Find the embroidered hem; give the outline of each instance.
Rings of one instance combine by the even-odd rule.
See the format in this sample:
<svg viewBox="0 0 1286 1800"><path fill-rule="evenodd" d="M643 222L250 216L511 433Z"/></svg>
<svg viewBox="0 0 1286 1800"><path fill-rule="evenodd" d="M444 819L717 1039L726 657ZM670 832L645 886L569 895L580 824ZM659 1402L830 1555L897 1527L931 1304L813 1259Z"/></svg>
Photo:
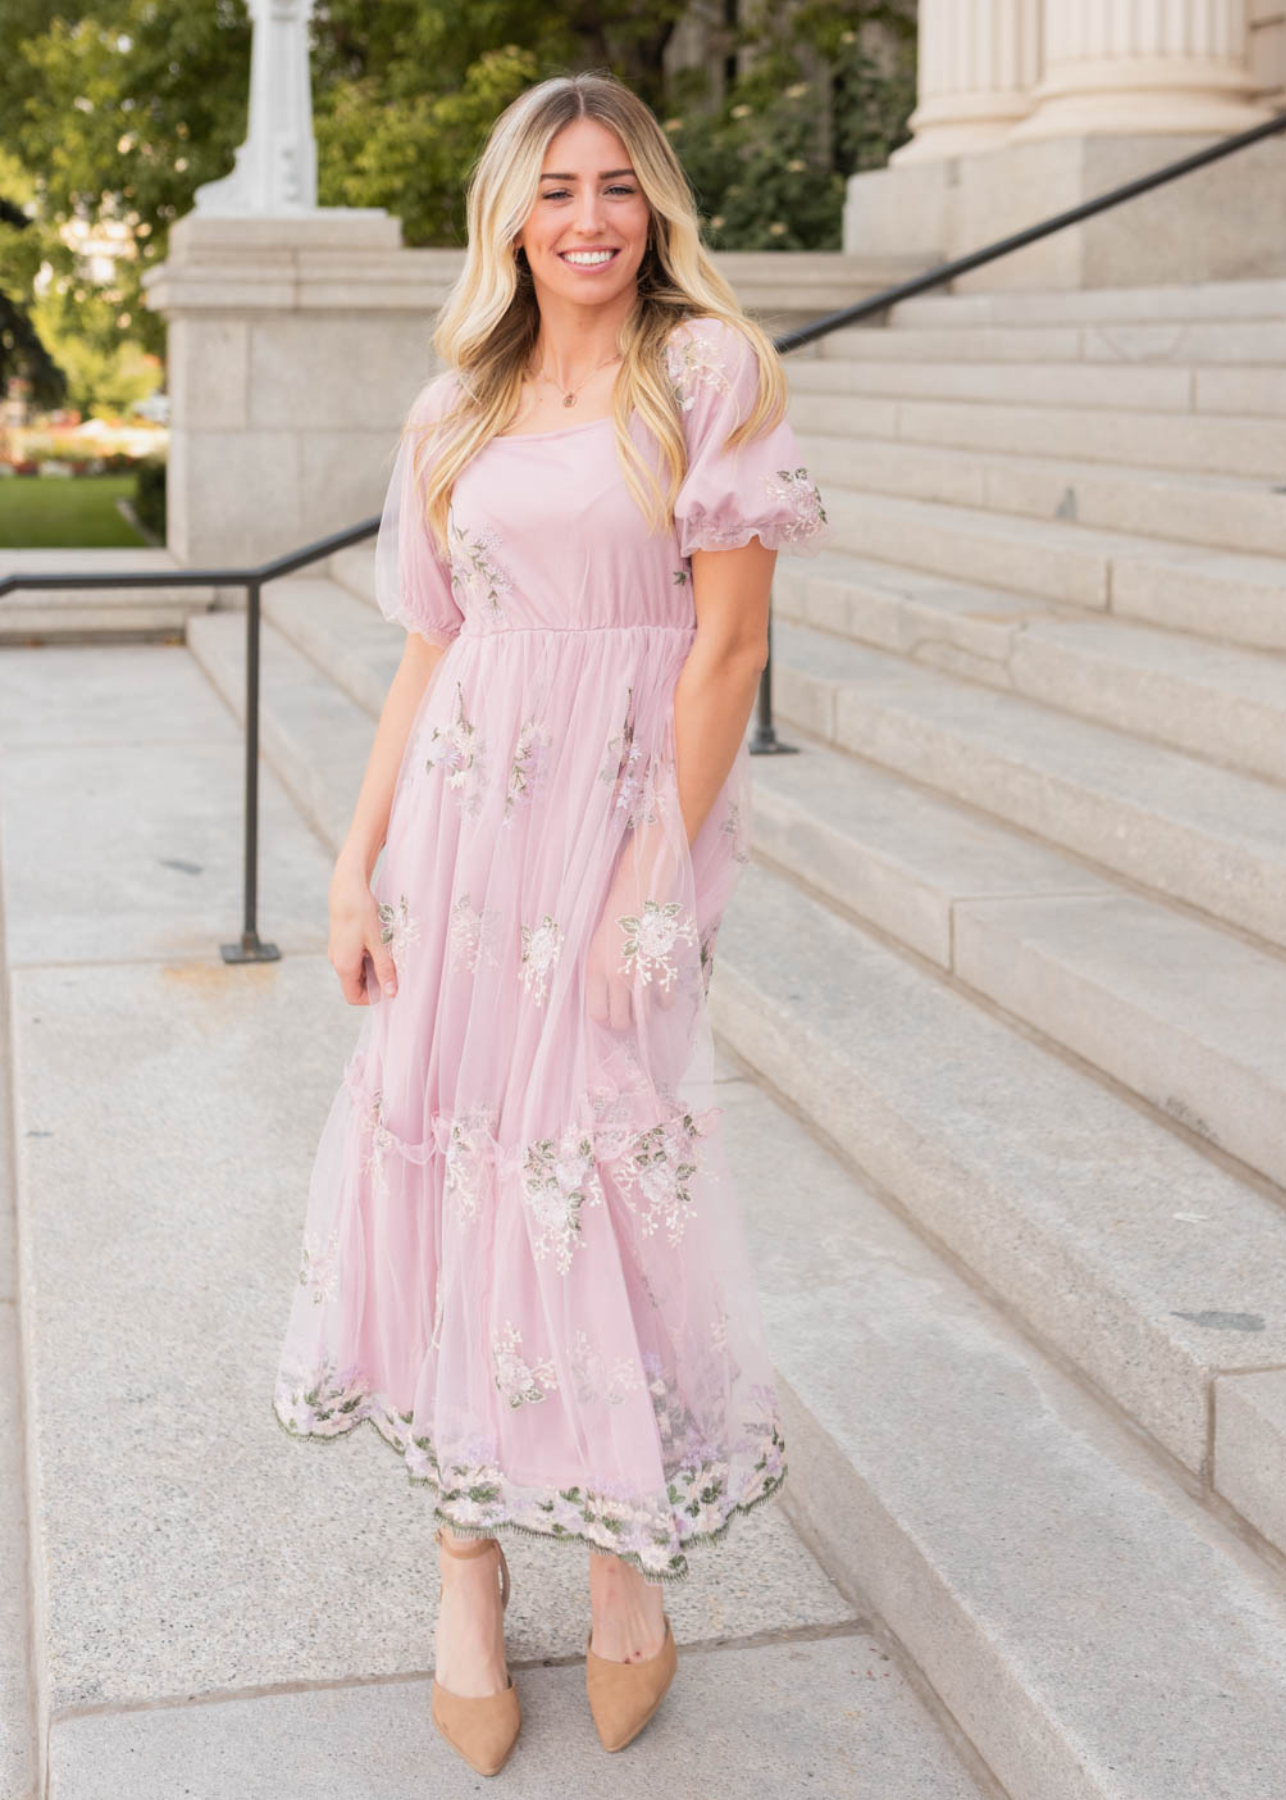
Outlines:
<svg viewBox="0 0 1286 1800"><path fill-rule="evenodd" d="M700 521L684 531L680 551L686 559L695 550L718 550L740 548L757 536L765 547L789 555L813 558L832 547L836 535L834 527L829 525L801 534L795 521L758 524L748 523L725 529Z"/></svg>
<svg viewBox="0 0 1286 1800"><path fill-rule="evenodd" d="M294 1441L321 1445L348 1438L356 1425L371 1423L380 1439L402 1458L411 1484L431 1486L437 1497L431 1514L460 1536L490 1536L508 1530L618 1556L653 1581L680 1582L691 1574L685 1551L722 1541L735 1519L778 1492L788 1472L781 1432L775 1421L768 1428L767 1446L753 1468L758 1480L737 1499L712 1500L712 1484L696 1489L706 1471L688 1472L691 1497L684 1505L678 1478L671 1478L665 1505L633 1507L583 1488L523 1488L510 1482L494 1467L476 1470L453 1464L447 1466L472 1484L443 1487L438 1459L427 1436L411 1437L398 1426L410 1424L410 1415L397 1413L380 1395L366 1393L348 1403L341 1422L323 1431L296 1428L282 1417L281 1407L292 1403L287 1389L279 1388L270 1405L278 1427ZM638 1541L647 1521L654 1541L631 1546L622 1534L629 1530ZM412 1466L412 1453L424 1472ZM668 1516L669 1531L659 1523ZM703 1513L707 1523L693 1523ZM677 1537L682 1549L670 1548Z"/></svg>

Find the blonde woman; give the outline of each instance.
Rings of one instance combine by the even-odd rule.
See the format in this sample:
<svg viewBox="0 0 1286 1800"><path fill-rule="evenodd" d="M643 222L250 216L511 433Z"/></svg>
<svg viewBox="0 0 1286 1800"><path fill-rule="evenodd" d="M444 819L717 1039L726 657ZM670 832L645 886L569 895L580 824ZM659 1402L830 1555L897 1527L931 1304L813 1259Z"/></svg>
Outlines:
<svg viewBox="0 0 1286 1800"><path fill-rule="evenodd" d="M376 550L376 599L408 632L332 884L330 957L348 1001L371 1005L324 1128L309 1193L301 1268L274 1393L275 1414L291 1433L330 1439L369 1419L428 1491L441 1553L433 1718L452 1747L484 1774L505 1763L521 1723L503 1640L510 1574L499 1534L531 1534L589 1554L588 1700L605 1749L629 1743L661 1702L677 1662L663 1591L785 1479L784 1440L736 1203L723 1160L706 1002L718 922L748 855L749 766L744 734L765 659L770 583L778 549L817 550L829 529L786 422L780 361L704 251L689 187L650 111L614 78L592 74L542 81L499 117L469 184L466 263L433 334L444 369L413 403L390 484Z"/></svg>

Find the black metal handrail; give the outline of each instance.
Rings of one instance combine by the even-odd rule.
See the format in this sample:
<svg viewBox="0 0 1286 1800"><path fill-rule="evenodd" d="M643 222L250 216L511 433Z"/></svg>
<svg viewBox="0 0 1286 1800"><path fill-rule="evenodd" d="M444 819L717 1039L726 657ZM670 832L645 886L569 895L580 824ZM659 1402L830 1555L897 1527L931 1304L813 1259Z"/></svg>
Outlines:
<svg viewBox="0 0 1286 1800"><path fill-rule="evenodd" d="M14 574L0 578L0 598L18 589L216 586L244 587L247 594L247 653L244 888L243 930L239 943L220 945L225 962L276 960L280 954L277 945L260 941L256 930L259 661L261 590L264 583L294 572L377 533L379 515L251 569L151 570L133 573ZM1238 151L1286 129L1286 111L1260 123L973 252L941 264L867 298L775 337L775 348L782 355L840 329L889 310L899 302L945 284L970 271ZM769 652L759 687L756 726L748 748L755 754L791 753L797 747L778 741L771 714L771 617L769 619Z"/></svg>

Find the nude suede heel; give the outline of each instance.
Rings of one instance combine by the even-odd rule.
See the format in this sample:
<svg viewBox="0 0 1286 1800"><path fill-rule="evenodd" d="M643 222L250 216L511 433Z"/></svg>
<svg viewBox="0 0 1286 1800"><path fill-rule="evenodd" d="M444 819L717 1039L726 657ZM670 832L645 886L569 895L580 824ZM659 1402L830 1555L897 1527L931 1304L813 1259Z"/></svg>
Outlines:
<svg viewBox="0 0 1286 1800"><path fill-rule="evenodd" d="M639 1662L627 1663L601 1657L592 1651L592 1626L586 1645L586 1687L591 1711L604 1750L615 1751L630 1743L654 1715L671 1683L677 1666L677 1651L668 1615L663 1614L665 1629L663 1645L654 1656Z"/></svg>
<svg viewBox="0 0 1286 1800"><path fill-rule="evenodd" d="M478 1772L488 1776L502 1769L517 1737L521 1723L521 1711L517 1691L506 1667L506 1686L491 1694L476 1697L458 1695L433 1680L431 1708L433 1723L449 1745ZM451 1556L474 1557L494 1547L498 1553L502 1588L502 1611L507 1607L510 1591L510 1575L503 1548L495 1537L481 1537L459 1545L446 1541L439 1527L435 1539Z"/></svg>

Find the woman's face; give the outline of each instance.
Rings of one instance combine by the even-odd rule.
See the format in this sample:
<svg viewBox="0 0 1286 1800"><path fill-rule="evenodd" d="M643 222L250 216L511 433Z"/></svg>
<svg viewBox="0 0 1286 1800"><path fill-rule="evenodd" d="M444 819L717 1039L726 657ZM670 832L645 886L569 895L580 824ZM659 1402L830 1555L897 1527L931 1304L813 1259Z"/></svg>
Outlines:
<svg viewBox="0 0 1286 1800"><path fill-rule="evenodd" d="M637 275L647 244L650 211L619 136L599 122L584 117L563 128L551 140L543 160L539 193L529 216L514 241L524 248L540 302L547 295L589 306L609 301L636 287Z"/></svg>

